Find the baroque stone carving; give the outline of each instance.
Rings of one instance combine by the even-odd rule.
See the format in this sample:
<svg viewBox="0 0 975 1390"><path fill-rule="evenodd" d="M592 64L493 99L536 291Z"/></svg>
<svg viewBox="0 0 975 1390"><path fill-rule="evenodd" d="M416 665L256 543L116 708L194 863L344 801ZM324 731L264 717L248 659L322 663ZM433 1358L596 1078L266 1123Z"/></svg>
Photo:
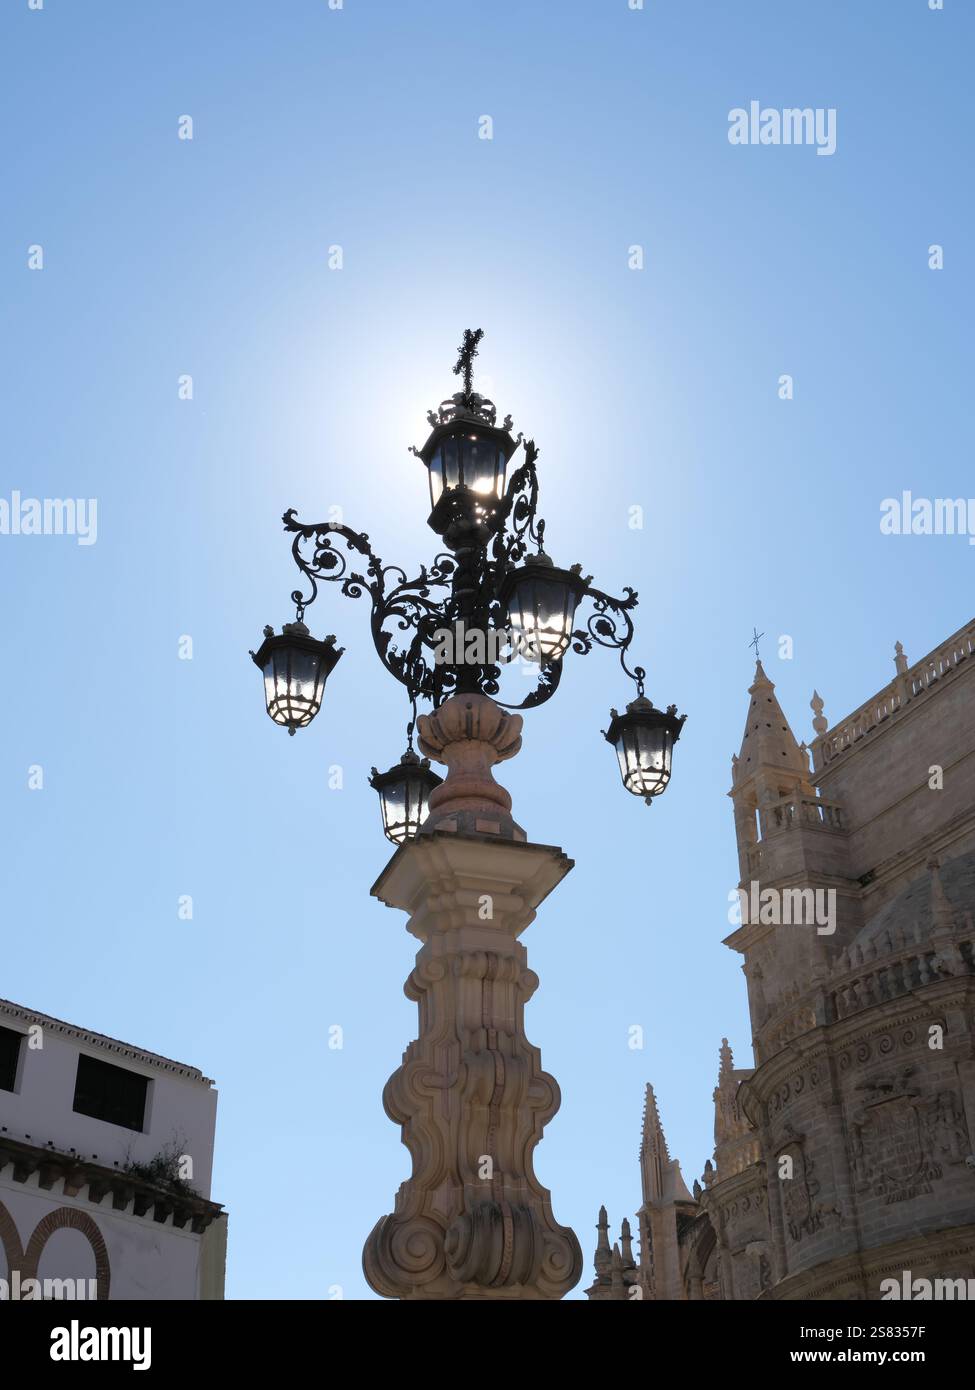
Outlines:
<svg viewBox="0 0 975 1390"><path fill-rule="evenodd" d="M961 1099L953 1091L943 1091L929 1104L925 1118L927 1133L934 1155L949 1163L957 1163L965 1161L971 1147Z"/></svg>
<svg viewBox="0 0 975 1390"><path fill-rule="evenodd" d="M506 789L494 781L492 767L516 755L521 747L522 716L507 712L486 695L471 693L450 697L434 714L418 716L417 724L421 753L449 767L445 781L430 794L430 814L423 827L426 834L437 828L492 833L524 841L524 833L511 818L511 798Z"/></svg>
<svg viewBox="0 0 975 1390"><path fill-rule="evenodd" d="M907 1069L896 1079L881 1077L861 1088L872 1092L879 1098L863 1108L854 1119L851 1129L852 1168L856 1190L884 1196L887 1205L932 1192L931 1181L942 1176L942 1168L933 1153L933 1144L960 1143L957 1135L951 1140L954 1111L939 1097L933 1114L930 1104L905 1089L912 1069Z"/></svg>
<svg viewBox="0 0 975 1390"><path fill-rule="evenodd" d="M805 1152L803 1143L796 1138L779 1151L778 1160L787 1157L791 1160L792 1177L780 1179L786 1227L793 1241L798 1242L806 1235L820 1229L823 1223L823 1213L814 1200L820 1189L820 1182L812 1175L815 1165Z"/></svg>
<svg viewBox="0 0 975 1390"><path fill-rule="evenodd" d="M579 1280L583 1259L574 1233L554 1220L550 1195L533 1173L533 1152L560 1103L559 1089L524 1032L523 1009L539 983L516 936L533 920L536 906L572 866L560 850L499 837L442 830L421 834L398 849L373 891L388 905L410 910L409 930L423 942L404 991L419 1007L419 1033L384 1089L384 1106L412 1156L412 1174L397 1193L394 1211L379 1221L366 1243L362 1262L368 1282L379 1294L398 1299L560 1299Z"/></svg>

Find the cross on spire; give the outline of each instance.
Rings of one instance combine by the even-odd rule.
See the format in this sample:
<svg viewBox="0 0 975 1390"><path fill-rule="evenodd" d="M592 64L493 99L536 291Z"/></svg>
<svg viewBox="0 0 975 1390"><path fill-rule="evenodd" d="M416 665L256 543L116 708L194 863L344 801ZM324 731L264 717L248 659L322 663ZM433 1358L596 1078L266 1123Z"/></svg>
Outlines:
<svg viewBox="0 0 975 1390"><path fill-rule="evenodd" d="M469 399L472 391L472 367L473 359L477 354L478 344L484 335L482 329L473 330L467 329L464 334L463 342L459 349L458 359L453 369L454 374L463 376L465 398Z"/></svg>
<svg viewBox="0 0 975 1390"><path fill-rule="evenodd" d="M759 634L753 624L753 639L748 645L755 648L756 661L760 660L758 644L760 639L765 636L764 632Z"/></svg>

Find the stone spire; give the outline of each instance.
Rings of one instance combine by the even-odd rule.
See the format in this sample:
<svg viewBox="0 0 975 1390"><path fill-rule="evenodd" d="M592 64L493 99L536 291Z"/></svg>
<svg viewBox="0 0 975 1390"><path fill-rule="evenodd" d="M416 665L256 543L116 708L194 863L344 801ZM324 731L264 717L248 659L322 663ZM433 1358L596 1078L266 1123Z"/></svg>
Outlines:
<svg viewBox="0 0 975 1390"><path fill-rule="evenodd" d="M643 1195L644 1205L660 1205L675 1201L692 1200L681 1175L679 1161L671 1159L659 1114L653 1087L647 1083L640 1154Z"/></svg>
<svg viewBox="0 0 975 1390"><path fill-rule="evenodd" d="M663 1193L663 1166L669 1158L669 1154L659 1115L652 1085L648 1083L646 1087L640 1153L644 1200L648 1202L660 1201Z"/></svg>
<svg viewBox="0 0 975 1390"><path fill-rule="evenodd" d="M751 699L737 765L738 780L755 775L761 769L785 770L792 774L792 781L797 774L804 782L808 782L808 762L790 728L775 693L775 688L758 659L753 682L749 689Z"/></svg>
<svg viewBox="0 0 975 1390"><path fill-rule="evenodd" d="M612 1301L622 1301L626 1298L623 1274L623 1262L619 1245L614 1243L612 1253L611 1276Z"/></svg>
<svg viewBox="0 0 975 1390"><path fill-rule="evenodd" d="M670 1157L652 1085L647 1084L643 1120L640 1157L643 1200L639 1214L640 1235L642 1244L639 1281L648 1297L664 1299L679 1299L683 1297L680 1270L678 1216L694 1210L694 1201L684 1182L678 1161Z"/></svg>
<svg viewBox="0 0 975 1390"><path fill-rule="evenodd" d="M734 1060L732 1051L727 1038L722 1038L719 1053L719 1071L717 1083L713 1093L715 1109L714 1129L715 1147L715 1158L719 1157L719 1151L725 1143L736 1138L738 1128L735 1101L737 1086L734 1076Z"/></svg>
<svg viewBox="0 0 975 1390"><path fill-rule="evenodd" d="M740 750L732 769L732 785L729 795L733 802L741 887L757 881L764 885L802 873L810 875L819 868L825 847L803 833L808 828L819 831L822 821L817 807L809 805L817 800L807 745L796 740L761 662L757 660L754 678L749 690L749 707ZM815 693L812 702L817 740L826 726L820 697ZM786 844L773 842L776 833L798 828L800 832ZM824 871L835 875L836 869L831 850L825 856L829 862Z"/></svg>
<svg viewBox="0 0 975 1390"><path fill-rule="evenodd" d="M598 1276L608 1275L611 1265L611 1249L609 1239L609 1227L607 1211L605 1206L601 1204L597 1224L597 1245L594 1258L594 1265Z"/></svg>
<svg viewBox="0 0 975 1390"><path fill-rule="evenodd" d="M629 1222L624 1218L621 1229L622 1251L618 1242L609 1247L609 1224L605 1206L600 1206L597 1226L598 1236L594 1262L596 1273L595 1282L585 1291L590 1301L628 1301L630 1286L640 1282L639 1272L632 1257L631 1236Z"/></svg>
<svg viewBox="0 0 975 1390"><path fill-rule="evenodd" d="M630 1224L628 1218L624 1217L621 1226L621 1242L622 1258L624 1267L628 1269L635 1269L635 1263L632 1251L632 1236Z"/></svg>
<svg viewBox="0 0 975 1390"><path fill-rule="evenodd" d="M752 1070L735 1068L733 1053L727 1038L722 1038L719 1053L719 1071L717 1084L713 1093L715 1108L714 1134L715 1140L715 1162L717 1177L719 1181L740 1171L750 1160L754 1136L737 1103L737 1094L740 1083L752 1075Z"/></svg>

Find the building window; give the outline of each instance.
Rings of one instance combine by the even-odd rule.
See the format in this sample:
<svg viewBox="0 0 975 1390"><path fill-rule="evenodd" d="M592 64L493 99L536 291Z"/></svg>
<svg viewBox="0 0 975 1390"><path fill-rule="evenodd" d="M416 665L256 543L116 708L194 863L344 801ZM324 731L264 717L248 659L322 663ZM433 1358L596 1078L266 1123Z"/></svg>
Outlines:
<svg viewBox="0 0 975 1390"><path fill-rule="evenodd" d="M148 1078L81 1053L79 1058L73 1107L74 1111L132 1130L141 1131L144 1124Z"/></svg>
<svg viewBox="0 0 975 1390"><path fill-rule="evenodd" d="M15 1031L0 1027L0 1090L15 1091L20 1049L23 1035Z"/></svg>

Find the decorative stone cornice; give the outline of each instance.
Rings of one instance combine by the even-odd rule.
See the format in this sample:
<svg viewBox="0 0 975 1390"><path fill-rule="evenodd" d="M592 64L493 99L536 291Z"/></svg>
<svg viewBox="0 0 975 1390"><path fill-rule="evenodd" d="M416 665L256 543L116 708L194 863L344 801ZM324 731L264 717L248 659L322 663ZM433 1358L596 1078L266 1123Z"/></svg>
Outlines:
<svg viewBox="0 0 975 1390"><path fill-rule="evenodd" d="M151 1217L157 1223L165 1222L171 1215L173 1225L181 1230L188 1225L194 1234L202 1234L223 1211L222 1206L198 1195L183 1193L154 1184L125 1171L108 1167L54 1149L22 1142L0 1134L0 1175L10 1166L14 1182L25 1183L36 1173L40 1190L51 1191L60 1181L65 1197L76 1198L87 1188L87 1200L99 1206L110 1195L114 1211L130 1211L137 1217Z"/></svg>
<svg viewBox="0 0 975 1390"><path fill-rule="evenodd" d="M202 1084L208 1087L213 1086L213 1081L196 1068L162 1056L139 1049L114 1038L85 1030L61 1020L29 1009L0 998L0 1023L8 1018L27 1027L38 1025L45 1031L90 1046L127 1061L133 1061L160 1071Z"/></svg>
<svg viewBox="0 0 975 1390"><path fill-rule="evenodd" d="M767 1296L776 1301L849 1299L879 1300L881 1279L890 1277L899 1278L908 1268L914 1275L943 1274L956 1260L971 1261L975 1253L975 1224L942 1229L934 1223L906 1239L824 1261L788 1276L778 1283Z"/></svg>
<svg viewBox="0 0 975 1390"><path fill-rule="evenodd" d="M399 847L370 891L386 905L410 912L407 930L425 942L431 934L439 936L454 929L468 928L480 945L498 946L499 937L517 937L533 922L537 908L575 864L560 848L522 841L492 840L486 857L484 836L443 830L435 834L423 834ZM483 900L490 897L490 916ZM486 883L485 869L489 864L491 873Z"/></svg>

